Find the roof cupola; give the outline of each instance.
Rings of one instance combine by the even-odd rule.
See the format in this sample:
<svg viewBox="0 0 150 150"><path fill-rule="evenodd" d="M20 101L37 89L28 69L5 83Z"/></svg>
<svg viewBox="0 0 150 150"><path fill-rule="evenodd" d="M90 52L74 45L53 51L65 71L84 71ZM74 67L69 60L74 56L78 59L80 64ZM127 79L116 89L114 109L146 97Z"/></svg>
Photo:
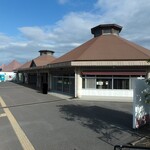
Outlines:
<svg viewBox="0 0 150 150"><path fill-rule="evenodd" d="M53 55L54 51L50 50L40 50L39 53L40 51L40 56L45 55Z"/></svg>
<svg viewBox="0 0 150 150"><path fill-rule="evenodd" d="M120 31L121 33L122 27L116 24L102 24L100 25L99 25L95 27L91 28L91 33L95 35L93 36L96 37L102 35L108 35L112 34L115 35L119 35Z"/></svg>

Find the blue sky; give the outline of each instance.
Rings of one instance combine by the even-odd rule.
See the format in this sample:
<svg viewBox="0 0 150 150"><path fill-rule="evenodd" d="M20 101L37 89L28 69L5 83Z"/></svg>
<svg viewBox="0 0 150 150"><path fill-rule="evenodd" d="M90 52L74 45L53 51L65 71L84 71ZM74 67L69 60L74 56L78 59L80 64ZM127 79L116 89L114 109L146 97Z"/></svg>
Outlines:
<svg viewBox="0 0 150 150"><path fill-rule="evenodd" d="M150 16L149 18L150 10L150 1L148 0L105 0L0 0L0 65L3 63L7 64L14 59L18 60L19 62L23 63L32 59L38 56L38 51L42 49L48 49L56 51L55 52L54 56L58 57L62 55L83 43L93 37L90 32L91 28L97 25L105 23L115 23L124 27L121 33L122 37L141 45L149 49L150 49Z"/></svg>

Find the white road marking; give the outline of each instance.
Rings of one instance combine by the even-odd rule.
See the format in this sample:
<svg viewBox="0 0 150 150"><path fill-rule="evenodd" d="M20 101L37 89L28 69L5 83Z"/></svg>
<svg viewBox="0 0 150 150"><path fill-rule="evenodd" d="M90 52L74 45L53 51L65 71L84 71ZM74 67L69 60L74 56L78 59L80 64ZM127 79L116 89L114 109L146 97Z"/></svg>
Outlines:
<svg viewBox="0 0 150 150"><path fill-rule="evenodd" d="M32 144L27 137L24 132L21 128L16 120L10 111L7 107L5 103L1 97L0 98L0 102L2 106L2 107L6 107L4 108L3 109L9 120L18 138L18 139L20 142L23 149L24 150L35 150Z"/></svg>
<svg viewBox="0 0 150 150"><path fill-rule="evenodd" d="M0 119L2 117L6 117L7 116L6 113L2 113L4 114L0 114Z"/></svg>

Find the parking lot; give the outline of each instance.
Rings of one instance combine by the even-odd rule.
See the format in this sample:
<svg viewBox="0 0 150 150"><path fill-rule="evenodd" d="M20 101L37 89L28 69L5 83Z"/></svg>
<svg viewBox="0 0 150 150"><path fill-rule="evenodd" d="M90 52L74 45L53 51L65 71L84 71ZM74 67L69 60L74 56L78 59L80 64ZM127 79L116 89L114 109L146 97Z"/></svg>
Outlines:
<svg viewBox="0 0 150 150"><path fill-rule="evenodd" d="M112 150L114 145L121 145L130 143L137 140L144 135L138 131L134 131L132 128L132 103L108 102L100 102L92 100L88 101L76 100L71 98L67 98L62 96L57 97L52 94L43 94L39 91L28 87L11 82L0 83L0 96L2 100L0 106L1 104L0 115L0 146L2 150L18 150L25 149L23 144L29 143L27 145L28 149L45 150ZM16 122L11 123L13 116ZM3 100L6 105L4 107Z"/></svg>

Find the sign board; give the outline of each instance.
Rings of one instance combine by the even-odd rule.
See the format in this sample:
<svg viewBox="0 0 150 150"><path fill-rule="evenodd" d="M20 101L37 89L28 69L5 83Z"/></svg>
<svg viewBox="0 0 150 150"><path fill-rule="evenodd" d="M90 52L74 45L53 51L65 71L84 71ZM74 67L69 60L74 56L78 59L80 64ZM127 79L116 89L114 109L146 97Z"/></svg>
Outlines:
<svg viewBox="0 0 150 150"><path fill-rule="evenodd" d="M134 83L133 96L133 129L138 128L150 122L150 104L148 103L147 102L145 96L147 91L150 91L150 86L147 85L145 81L146 80L143 80L135 79Z"/></svg>

